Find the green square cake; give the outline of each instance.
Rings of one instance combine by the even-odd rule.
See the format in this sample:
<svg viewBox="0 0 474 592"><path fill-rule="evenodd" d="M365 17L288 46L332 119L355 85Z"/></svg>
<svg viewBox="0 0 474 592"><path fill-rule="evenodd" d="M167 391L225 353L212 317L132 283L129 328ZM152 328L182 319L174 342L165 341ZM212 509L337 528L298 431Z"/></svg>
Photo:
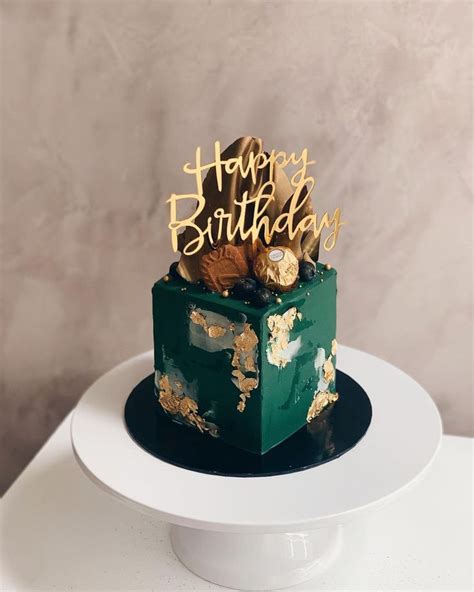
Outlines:
<svg viewBox="0 0 474 592"><path fill-rule="evenodd" d="M256 454L263 454L289 437L318 415L323 408L337 399L335 379L336 351L336 271L318 262L314 279L300 283L291 291L282 293L267 306L260 308L248 302L206 290L201 283L191 283L177 276L167 276L153 286L153 303L155 382L156 395L163 411L174 421L203 432L203 437L217 437L229 444Z"/></svg>

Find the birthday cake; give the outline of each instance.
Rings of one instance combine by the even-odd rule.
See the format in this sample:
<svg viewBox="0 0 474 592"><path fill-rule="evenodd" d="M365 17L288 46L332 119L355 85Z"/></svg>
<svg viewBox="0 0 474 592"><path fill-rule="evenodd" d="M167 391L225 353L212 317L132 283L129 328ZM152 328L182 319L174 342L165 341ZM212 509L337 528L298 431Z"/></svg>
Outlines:
<svg viewBox="0 0 474 592"><path fill-rule="evenodd" d="M337 402L336 375L336 272L330 265L318 262L320 245L328 252L335 245L341 224L339 208L320 217L313 210L310 195L315 180L308 173L308 153L264 152L261 140L251 137L239 138L221 154L219 141L215 143L213 158L204 163L200 147L196 150L195 161L184 166L184 172L195 177L195 193L170 196L170 229L173 249L181 252L180 260L171 265L169 272L152 287L153 306L155 389L158 409L173 421L252 453L264 454L310 422L315 422ZM192 215L180 217L179 209L189 200L196 206Z"/></svg>

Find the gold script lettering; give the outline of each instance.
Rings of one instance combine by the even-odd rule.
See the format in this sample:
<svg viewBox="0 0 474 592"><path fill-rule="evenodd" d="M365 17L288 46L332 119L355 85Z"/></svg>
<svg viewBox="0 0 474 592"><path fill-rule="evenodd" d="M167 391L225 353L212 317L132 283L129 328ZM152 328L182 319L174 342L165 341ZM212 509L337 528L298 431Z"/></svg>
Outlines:
<svg viewBox="0 0 474 592"><path fill-rule="evenodd" d="M294 151L290 154L274 150L269 154L262 152L249 154L247 166L243 163L243 156L226 160L221 159L221 144L217 140L214 145L214 162L202 164L201 146L196 147L194 164L186 163L183 168L184 173L195 176L196 194L172 194L168 201L170 205L170 221L168 226L171 232L172 249L178 251L178 232L189 227L194 235L183 247L183 255L193 255L199 252L207 239L212 244L224 239L229 242L237 238L243 241L248 239L255 240L261 235L269 245L274 234L286 232L291 241L299 232L312 232L315 238L319 237L325 228L331 231L323 243L323 248L328 251L334 248L342 225L340 208L336 208L331 217L326 211L319 220L317 212L303 216L295 226L295 217L305 205L315 184L314 178L307 173L308 166L316 162L309 160L308 151L306 147L298 156ZM257 181L258 171L270 165L270 172L276 163L283 169L290 164L298 168L289 181L295 190L286 210L271 221L265 213L274 198L275 184L271 175L269 180L261 186L257 194L249 196L247 190L233 201L238 211L235 221L232 214L225 212L223 208L216 208L212 216L208 216L206 227L202 228L194 222L207 204L203 192L203 173L214 168L218 190L222 192L222 175L238 172L244 180L250 173L253 183ZM182 219L178 219L178 204L184 200L193 200L197 201L195 212L190 216ZM252 223L246 226L248 207L252 208ZM301 200L300 195L306 185L308 189L307 195Z"/></svg>

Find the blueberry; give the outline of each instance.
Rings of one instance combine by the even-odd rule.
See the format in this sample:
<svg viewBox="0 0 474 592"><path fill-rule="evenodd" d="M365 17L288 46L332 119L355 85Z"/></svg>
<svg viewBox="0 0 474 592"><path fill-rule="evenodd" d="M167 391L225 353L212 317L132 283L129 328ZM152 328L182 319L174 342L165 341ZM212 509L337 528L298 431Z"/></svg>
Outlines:
<svg viewBox="0 0 474 592"><path fill-rule="evenodd" d="M306 282L311 281L314 277L316 273L316 268L312 263L305 261L301 261L299 268L299 274L300 280Z"/></svg>
<svg viewBox="0 0 474 592"><path fill-rule="evenodd" d="M273 297L272 293L269 289L265 288L259 288L253 296L252 301L253 304L258 307L264 307L269 305L273 301Z"/></svg>
<svg viewBox="0 0 474 592"><path fill-rule="evenodd" d="M169 275L174 278L176 279L181 277L177 270L177 268L179 263L177 260L170 265L169 271Z"/></svg>
<svg viewBox="0 0 474 592"><path fill-rule="evenodd" d="M250 278L242 278L234 285L233 290L233 294L238 298L245 300L250 299L256 293L257 289L257 283L254 279Z"/></svg>

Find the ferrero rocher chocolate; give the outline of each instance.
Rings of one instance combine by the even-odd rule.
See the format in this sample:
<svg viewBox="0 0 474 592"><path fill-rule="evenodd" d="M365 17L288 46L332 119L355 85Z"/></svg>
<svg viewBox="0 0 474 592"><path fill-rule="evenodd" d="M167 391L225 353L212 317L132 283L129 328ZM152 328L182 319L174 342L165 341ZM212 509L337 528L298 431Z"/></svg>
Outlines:
<svg viewBox="0 0 474 592"><path fill-rule="evenodd" d="M283 292L291 290L294 286L297 280L299 268L298 260L290 248L283 247L270 247L259 253L254 261L253 268L254 273L258 280L267 287L272 290Z"/></svg>
<svg viewBox="0 0 474 592"><path fill-rule="evenodd" d="M200 271L203 279L207 287L212 291L223 293L227 289L232 288L239 279L247 276L249 272L249 268L244 247L243 246L225 245L210 252L203 256L200 262Z"/></svg>

